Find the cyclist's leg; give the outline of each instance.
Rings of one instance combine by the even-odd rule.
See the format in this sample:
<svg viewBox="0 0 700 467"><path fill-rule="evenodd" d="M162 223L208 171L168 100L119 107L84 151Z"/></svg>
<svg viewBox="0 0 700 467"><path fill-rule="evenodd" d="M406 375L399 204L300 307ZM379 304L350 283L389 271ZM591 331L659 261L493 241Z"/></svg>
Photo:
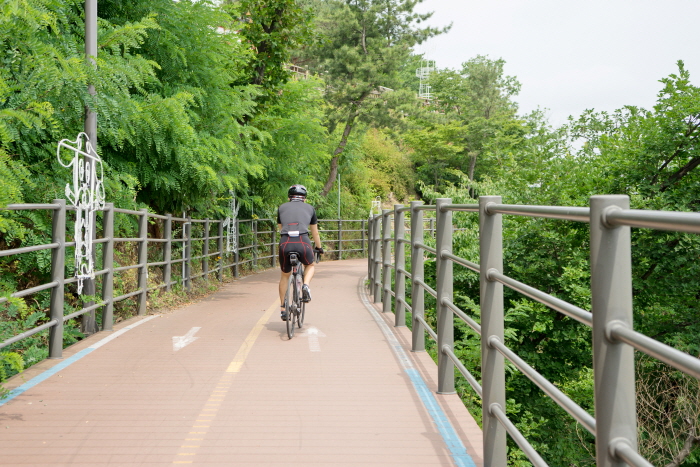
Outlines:
<svg viewBox="0 0 700 467"><path fill-rule="evenodd" d="M305 266L303 281L305 285L309 285L314 274L315 258L314 251L310 240L307 235L303 237L303 241L302 246L303 246L302 261Z"/></svg>
<svg viewBox="0 0 700 467"><path fill-rule="evenodd" d="M279 244L279 262L281 270L281 275L279 285L278 287L280 300L280 311L282 318L286 313L284 305L285 295L287 291L288 282L291 271L291 265L288 256L288 245L286 241Z"/></svg>
<svg viewBox="0 0 700 467"><path fill-rule="evenodd" d="M315 270L315 265L316 264L312 263L310 264L305 266L304 277L304 284L309 285L313 277Z"/></svg>
<svg viewBox="0 0 700 467"><path fill-rule="evenodd" d="M279 285L279 293L281 306L284 307L284 300L288 285L289 277L291 272L287 272L281 271L281 275Z"/></svg>

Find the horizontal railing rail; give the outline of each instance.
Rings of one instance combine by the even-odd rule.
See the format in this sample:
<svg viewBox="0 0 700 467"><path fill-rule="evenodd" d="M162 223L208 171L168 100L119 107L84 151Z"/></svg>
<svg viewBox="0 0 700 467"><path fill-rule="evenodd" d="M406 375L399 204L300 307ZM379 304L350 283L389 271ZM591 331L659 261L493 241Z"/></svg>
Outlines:
<svg viewBox="0 0 700 467"><path fill-rule="evenodd" d="M136 314L145 315L148 294L163 289L170 291L173 286L180 284L187 290L191 289L193 280L200 278L208 281L213 273L221 282L225 271L230 271L234 279L239 278L243 268L276 267L278 238L277 225L274 219L235 219L234 251L225 251L226 239L224 221L217 219L194 219L119 208L108 202L101 212L101 236L92 242L100 247L101 269L94 272L102 299L94 303L87 303L79 310L64 313L66 287L78 283L78 278L66 276L66 258L71 256L76 243L67 240L68 212L72 210L63 199L44 204L12 204L3 209L15 211L28 210L45 210L53 212L52 241L44 245L21 246L0 251L0 258L51 250L51 278L45 283L0 297L0 305L12 299L25 297L47 291L51 294L47 320L36 327L5 338L0 344L0 350L9 348L13 345L40 332L48 330L48 358L62 358L63 343L63 324L68 320L82 317L101 309L102 330L112 330L115 304L128 299L136 299ZM368 246L366 231L367 220L318 220L323 241L336 247L327 250L339 259L350 254L364 254ZM138 232L136 236L114 237L115 214L135 218ZM135 290L124 290L115 295L115 279L120 274L135 274ZM135 264L118 264L114 254L117 244L122 249L136 247L137 253L125 256ZM158 236L149 235L149 222L156 227L150 231L161 232Z"/></svg>
<svg viewBox="0 0 700 467"><path fill-rule="evenodd" d="M484 466L507 465L506 434L520 447L534 465L547 465L506 415L505 359L511 363L596 438L596 460L598 466L618 466L622 462L635 466L651 466L638 452L636 433L634 350L642 352L700 380L700 360L638 332L632 328L631 257L630 227L700 233L700 213L634 210L629 208L629 198L625 196L592 196L590 208L580 207L506 205L496 196L481 197L478 204L465 205L451 204L451 199L438 199L434 206L412 201L410 207L399 205L369 219L368 277L370 290L376 303L382 303L383 312L394 311L396 327L406 325L406 310L411 313L412 351L425 351L427 333L436 343L438 362L438 393L454 393L454 369L461 373L482 401ZM504 332L503 285L591 328L595 386L594 400L596 419L505 345ZM503 274L502 215L590 223L592 312L583 309ZM478 214L480 255L479 264L452 254L454 211ZM453 264L480 275L480 324L453 303ZM454 317L466 323L481 339L481 362L482 386L454 353ZM425 317L425 291L436 298L437 329L431 328ZM436 265L435 289L425 282L424 265L427 253L434 257ZM426 244L425 233L434 237L434 247ZM410 304L406 295L406 279L411 283ZM410 248L410 265L406 264L406 247ZM434 213L435 218L425 218L423 213Z"/></svg>

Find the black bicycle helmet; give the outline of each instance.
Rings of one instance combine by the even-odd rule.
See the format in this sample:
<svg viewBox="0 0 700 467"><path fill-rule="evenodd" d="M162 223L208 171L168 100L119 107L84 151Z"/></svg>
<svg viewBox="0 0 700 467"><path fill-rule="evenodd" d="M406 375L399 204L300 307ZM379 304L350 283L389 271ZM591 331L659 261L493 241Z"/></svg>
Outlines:
<svg viewBox="0 0 700 467"><path fill-rule="evenodd" d="M288 196L289 198L296 197L301 197L306 198L307 194L307 189L303 185L297 184L291 186L288 191Z"/></svg>

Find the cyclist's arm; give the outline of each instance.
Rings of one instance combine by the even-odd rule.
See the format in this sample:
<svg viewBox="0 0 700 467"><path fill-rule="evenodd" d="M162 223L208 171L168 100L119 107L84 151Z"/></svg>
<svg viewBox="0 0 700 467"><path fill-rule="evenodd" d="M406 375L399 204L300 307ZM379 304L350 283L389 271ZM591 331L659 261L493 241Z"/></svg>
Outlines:
<svg viewBox="0 0 700 467"><path fill-rule="evenodd" d="M277 227L279 232L281 233L282 227L283 226L279 223L278 222Z"/></svg>
<svg viewBox="0 0 700 467"><path fill-rule="evenodd" d="M322 248L320 237L317 224L311 224L313 225L309 225L309 230L311 231L312 237L317 248Z"/></svg>

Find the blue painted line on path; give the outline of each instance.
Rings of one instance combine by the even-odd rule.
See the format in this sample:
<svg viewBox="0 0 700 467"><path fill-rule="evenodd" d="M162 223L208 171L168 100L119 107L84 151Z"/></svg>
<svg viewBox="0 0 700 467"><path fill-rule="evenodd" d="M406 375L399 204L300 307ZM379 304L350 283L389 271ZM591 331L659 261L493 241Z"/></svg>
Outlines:
<svg viewBox="0 0 700 467"><path fill-rule="evenodd" d="M475 467L473 460L467 452L463 444L446 415L437 402L434 396L416 369L405 369L406 372L411 380L416 391L435 424L450 452L456 465L460 467Z"/></svg>
<svg viewBox="0 0 700 467"><path fill-rule="evenodd" d="M152 315L141 320L133 324L113 333L70 357L62 361L53 367L41 373L23 384L12 390L8 394L5 398L0 399L0 407L23 393L29 389L44 381L82 358L98 348L128 331L160 315Z"/></svg>
<svg viewBox="0 0 700 467"><path fill-rule="evenodd" d="M411 381L415 390L450 452L456 467L476 467L476 465L464 446L457 433L420 374L413 366L412 362L392 331L370 302L364 287L365 276L359 283L360 295L365 306L372 315L387 339L390 345Z"/></svg>
<svg viewBox="0 0 700 467"><path fill-rule="evenodd" d="M10 391L7 397L0 400L0 406L1 406L20 395L24 392L42 382L70 365L96 349L93 348L87 348L64 360L53 367L45 371L18 387Z"/></svg>

